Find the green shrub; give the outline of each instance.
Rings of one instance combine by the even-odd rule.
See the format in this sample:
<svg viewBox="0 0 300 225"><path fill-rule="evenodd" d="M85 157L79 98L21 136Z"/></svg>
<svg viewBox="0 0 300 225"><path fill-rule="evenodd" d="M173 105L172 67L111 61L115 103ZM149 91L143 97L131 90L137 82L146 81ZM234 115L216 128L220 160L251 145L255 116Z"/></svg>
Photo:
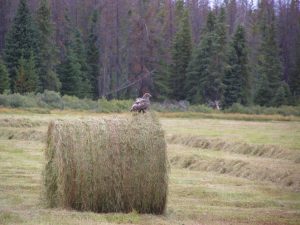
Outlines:
<svg viewBox="0 0 300 225"><path fill-rule="evenodd" d="M97 108L97 102L94 101L90 99L79 99L78 97L74 96L63 95L62 99L64 107L64 108L71 109L89 110L96 110Z"/></svg>
<svg viewBox="0 0 300 225"><path fill-rule="evenodd" d="M107 99L103 98L98 100L98 105L97 112L102 112L106 113L113 112L124 112L129 111L132 104L132 101L130 100L114 100L108 101Z"/></svg>
<svg viewBox="0 0 300 225"><path fill-rule="evenodd" d="M188 101L174 101L166 100L162 103L153 103L151 107L154 110L160 112L181 112L188 111L189 107L190 106Z"/></svg>
<svg viewBox="0 0 300 225"><path fill-rule="evenodd" d="M59 93L52 91L45 90L44 93L40 94L41 93L37 94L38 104L40 107L47 108L59 108L59 109L63 108L63 102L61 97Z"/></svg>
<svg viewBox="0 0 300 225"><path fill-rule="evenodd" d="M300 116L300 106L286 106L274 107L270 107L256 106L258 105L252 106L244 106L238 103L234 104L231 107L224 110L225 113L232 113L251 114L255 114L259 115L262 114L271 115L278 114L286 116L294 115L295 116Z"/></svg>
<svg viewBox="0 0 300 225"><path fill-rule="evenodd" d="M193 105L189 107L189 111L195 112L210 113L214 112L215 110L205 105Z"/></svg>
<svg viewBox="0 0 300 225"><path fill-rule="evenodd" d="M0 94L0 106L9 107L10 107L9 100L6 94Z"/></svg>
<svg viewBox="0 0 300 225"><path fill-rule="evenodd" d="M18 93L14 93L16 94L7 95L8 103L7 107L8 106L14 108L25 108L38 107L36 100L33 96L32 94L22 95Z"/></svg>

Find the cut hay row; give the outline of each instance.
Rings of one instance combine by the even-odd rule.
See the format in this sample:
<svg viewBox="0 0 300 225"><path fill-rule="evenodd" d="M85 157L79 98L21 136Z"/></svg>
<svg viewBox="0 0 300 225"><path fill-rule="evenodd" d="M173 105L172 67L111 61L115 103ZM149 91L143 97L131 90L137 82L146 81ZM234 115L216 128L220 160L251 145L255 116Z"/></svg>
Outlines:
<svg viewBox="0 0 300 225"><path fill-rule="evenodd" d="M43 121L33 120L26 118L22 118L9 117L5 118L0 118L0 127L8 127L25 128L29 128L36 127L40 126L47 125L47 122Z"/></svg>
<svg viewBox="0 0 300 225"><path fill-rule="evenodd" d="M15 128L3 127L5 128L0 128L0 139L15 140L23 140L38 141L42 141L46 140L46 132L44 131L33 128L29 128L23 129Z"/></svg>
<svg viewBox="0 0 300 225"><path fill-rule="evenodd" d="M44 175L46 201L50 207L56 207L71 208L83 211L106 212L129 212L135 210L140 213L150 213L159 214L163 213L166 205L168 180L167 173L167 164L166 145L163 132L158 121L153 114L138 115L131 119L104 119L61 121L51 122L48 129L48 146L46 150L46 165Z"/></svg>
<svg viewBox="0 0 300 225"><path fill-rule="evenodd" d="M223 151L231 152L241 154L256 156L269 158L284 159L290 160L296 163L300 163L300 154L296 151L285 149L279 146L271 145L259 145L251 144L240 142L230 142L219 139L210 139L198 136L189 136L175 135L171 135L167 137L167 142L171 144L179 144L197 148L208 149Z"/></svg>
<svg viewBox="0 0 300 225"><path fill-rule="evenodd" d="M295 167L295 170L285 168L283 165L282 168L277 167L277 165L264 165L257 162L251 162L244 160L240 160L221 158L212 158L202 157L198 155L175 155L170 158L170 162L172 166L179 168L185 168L191 170L201 171L214 172L222 174L227 174L232 176L246 178L251 180L266 181L278 184L290 188L294 191L300 192L300 184L299 167Z"/></svg>

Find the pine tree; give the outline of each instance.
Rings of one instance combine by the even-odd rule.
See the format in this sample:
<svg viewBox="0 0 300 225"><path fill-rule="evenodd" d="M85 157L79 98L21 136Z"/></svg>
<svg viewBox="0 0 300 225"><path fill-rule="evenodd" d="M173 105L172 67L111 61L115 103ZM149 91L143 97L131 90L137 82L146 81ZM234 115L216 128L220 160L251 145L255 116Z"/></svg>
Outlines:
<svg viewBox="0 0 300 225"><path fill-rule="evenodd" d="M294 49L295 53L295 65L292 70L290 76L291 76L289 82L292 95L295 99L296 101L300 102L300 28L298 31L297 37L296 48ZM300 26L300 17L298 20L299 28Z"/></svg>
<svg viewBox="0 0 300 225"><path fill-rule="evenodd" d="M265 89L263 90L259 90L256 96L255 102L260 104L268 106L272 105L273 100L274 96L273 94L277 91L280 86L280 81L282 77L282 69L281 62L279 56L279 52L276 40L275 20L275 16L274 9L272 5L268 5L267 1L260 2L261 18L261 30L262 40L260 50L258 66L258 70L262 78L265 79L260 85L260 89ZM265 93L261 97L260 93ZM271 97L268 99L265 97L267 96Z"/></svg>
<svg viewBox="0 0 300 225"><path fill-rule="evenodd" d="M275 94L274 98L273 99L272 105L277 107L281 105L288 105L290 101L291 97L291 93L289 87L286 82L281 82L281 83Z"/></svg>
<svg viewBox="0 0 300 225"><path fill-rule="evenodd" d="M26 93L26 80L25 69L26 61L22 55L21 58L20 57L16 73L17 77L16 76L15 88L15 92L23 94L24 93Z"/></svg>
<svg viewBox="0 0 300 225"><path fill-rule="evenodd" d="M213 50L210 59L208 67L208 75L204 83L204 94L207 102L211 103L217 107L219 107L219 105L223 99L224 90L224 86L223 82L226 63L227 40L226 27L225 23L226 19L225 14L225 9L221 8L220 14L219 14L216 26L216 30L213 34Z"/></svg>
<svg viewBox="0 0 300 225"><path fill-rule="evenodd" d="M26 63L24 67L25 69L25 80L26 78L25 84L26 88L26 92L35 92L37 91L39 87L39 83L38 74L36 73L35 60L33 53L31 52L30 58L27 61L26 59Z"/></svg>
<svg viewBox="0 0 300 225"><path fill-rule="evenodd" d="M158 71L155 71L153 75L154 88L156 96L159 96L160 99L164 99L170 96L171 91L170 88L169 79L170 81L170 65L164 61L162 60L160 60L158 68Z"/></svg>
<svg viewBox="0 0 300 225"><path fill-rule="evenodd" d="M271 102L273 97L271 88L270 88L268 79L267 79L266 75L262 74L261 77L260 83L260 87L259 87L255 97L255 103L259 105L266 105L266 103ZM271 105L270 103L269 105Z"/></svg>
<svg viewBox="0 0 300 225"><path fill-rule="evenodd" d="M36 72L35 64L35 60L33 54L34 53L31 53L30 57L27 61L22 55L19 61L19 64L17 68L17 75L15 92L21 93L21 94L29 92L36 92L38 89L38 84L39 84L38 80L38 76Z"/></svg>
<svg viewBox="0 0 300 225"><path fill-rule="evenodd" d="M71 44L71 48L72 48L76 56L77 61L80 66L80 78L81 82L80 89L80 93L79 97L91 97L92 93L92 90L90 80L88 76L87 54L86 52L81 33L78 29L75 29L73 34L73 38L74 38Z"/></svg>
<svg viewBox="0 0 300 225"><path fill-rule="evenodd" d="M186 79L187 69L189 62L191 58L192 44L191 37L191 33L188 10L184 10L183 16L180 24L179 29L176 34L173 46L172 53L172 60L170 81L171 95L170 97L174 98L178 100L185 99L186 95L184 90L184 86Z"/></svg>
<svg viewBox="0 0 300 225"><path fill-rule="evenodd" d="M61 83L60 82L57 74L55 70L55 67L57 63L57 48L56 50L53 34L53 25L51 22L51 13L48 0L41 0L39 8L37 12L37 16L36 18L39 35L39 41L38 39L39 47L39 74L41 85L42 90L48 90L59 91L61 87Z"/></svg>
<svg viewBox="0 0 300 225"><path fill-rule="evenodd" d="M59 77L62 84L62 88L61 90L62 94L73 95L82 98L86 97L90 97L92 93L90 81L88 75L88 70L86 50L85 48L80 30L72 25L67 15L65 18L67 23L66 31L65 36L65 55L61 63L58 68Z"/></svg>
<svg viewBox="0 0 300 225"><path fill-rule="evenodd" d="M93 95L91 95L95 98L99 97L98 81L99 77L100 69L100 60L99 43L97 31L98 19L99 18L98 11L95 10L91 16L89 32L87 44L87 59L88 75L91 86L91 91Z"/></svg>
<svg viewBox="0 0 300 225"><path fill-rule="evenodd" d="M182 0L176 0L175 5L175 22L179 28L181 22L184 15L183 15L185 10L184 1Z"/></svg>
<svg viewBox="0 0 300 225"><path fill-rule="evenodd" d="M224 84L225 84L224 103L225 106L230 106L234 103L238 102L245 105L249 104L250 98L250 86L248 66L248 59L246 47L246 43L245 30L240 24L237 28L230 46L228 58L228 65L225 73Z"/></svg>
<svg viewBox="0 0 300 225"><path fill-rule="evenodd" d="M188 66L187 71L187 78L185 88L187 95L187 99L193 103L205 103L206 100L204 94L204 83L207 77L209 76L208 71L208 66L210 61L210 57L213 53L213 49L214 35L216 27L216 19L214 14L211 11L208 15L205 29L204 29L201 40L199 44L192 54L192 58Z"/></svg>
<svg viewBox="0 0 300 225"><path fill-rule="evenodd" d="M152 75L153 85L153 93L150 94L155 98L162 100L167 98L171 95L170 88L170 71L171 65L169 55L170 54L169 47L167 47L168 43L166 39L166 25L168 21L168 17L166 15L167 12L165 7L161 7L159 12L158 13L157 24L161 29L161 31L157 37L156 44L157 53L158 55L157 60L157 64L155 64L155 71L153 71L153 77Z"/></svg>
<svg viewBox="0 0 300 225"><path fill-rule="evenodd" d="M7 35L4 52L5 53L4 58L6 64L10 75L11 83L11 87L12 91L15 91L15 86L17 77L16 70L18 66L20 58L23 56L25 60L29 59L31 54L34 54L34 58L37 54L37 43L36 39L37 35L37 32L35 27L27 4L27 0L20 0L16 15L13 22L12 26Z"/></svg>
<svg viewBox="0 0 300 225"><path fill-rule="evenodd" d="M0 94L4 94L2 93L6 90L9 90L10 89L9 76L7 69L1 58L0 59Z"/></svg>
<svg viewBox="0 0 300 225"><path fill-rule="evenodd" d="M289 84L290 83L291 92L293 97L300 102L300 36L299 38L299 46L297 50L296 57L296 65L295 67L292 71L290 80Z"/></svg>
<svg viewBox="0 0 300 225"><path fill-rule="evenodd" d="M61 91L63 95L74 95L78 97L81 97L81 66L78 61L77 57L73 50L70 46L68 46L66 52L66 56L64 60L59 66L58 72L59 72L62 85Z"/></svg>
<svg viewBox="0 0 300 225"><path fill-rule="evenodd" d="M223 78L226 64L225 55L227 42L225 22L225 12L223 8L217 20L212 12L209 13L205 30L204 31L198 47L194 53L188 68L188 77L186 85L186 89L189 100L195 103L211 103L217 107L222 99L224 90Z"/></svg>

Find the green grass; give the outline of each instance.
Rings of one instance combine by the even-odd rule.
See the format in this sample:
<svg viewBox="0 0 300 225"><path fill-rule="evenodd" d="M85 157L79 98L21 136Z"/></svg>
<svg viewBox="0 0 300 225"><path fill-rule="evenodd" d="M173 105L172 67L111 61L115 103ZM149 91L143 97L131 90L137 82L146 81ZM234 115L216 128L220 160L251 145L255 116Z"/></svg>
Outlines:
<svg viewBox="0 0 300 225"><path fill-rule="evenodd" d="M16 139L8 139L6 133L13 131L17 134L28 131L42 132L42 136L46 134L48 121L59 118L64 119L109 117L113 115L69 111L65 112L55 111L50 114L21 113L13 110L0 114L0 122L7 117L12 124L1 127L0 138L0 224L24 224L29 225L44 224L77 225L90 224L200 224L286 224L299 224L300 218L300 194L292 188L277 182L253 178L244 178L238 175L235 171L231 173L221 173L215 169L208 170L188 167L184 168L171 163L168 204L166 212L163 216L141 215L134 212L128 214L116 213L100 214L89 212L79 212L70 210L46 208L41 196L42 184L42 169L44 165L44 154L45 144L43 140L33 139L26 135ZM266 144L279 145L292 151L299 152L300 148L300 122L271 121L267 122L204 119L172 118L160 118L167 135L197 135L206 138L219 138L225 141L238 141L256 144ZM180 160L191 157L196 159L195 164L199 163L198 158L202 159L208 164L221 161L227 162L236 160L252 165L248 172L253 175L260 169L269 169L275 173L280 173L287 170L295 170L293 179L300 179L299 171L299 165L288 159L273 159L265 157L251 156L229 152L195 148L178 144L169 144L168 149L168 155L169 159L176 157ZM13 124L21 121L22 127ZM132 115L123 114L124 118ZM30 124L37 124L35 127Z"/></svg>
<svg viewBox="0 0 300 225"><path fill-rule="evenodd" d="M196 112L189 111L185 112L160 112L160 116L167 118L178 118L199 119L210 119L231 120L252 121L300 121L300 117L298 116L292 115L270 114L252 114L230 113L226 113L222 111L202 112Z"/></svg>
<svg viewBox="0 0 300 225"><path fill-rule="evenodd" d="M162 123L167 134L194 135L212 138L219 138L233 142L244 142L256 144L274 144L293 149L297 149L300 150L300 122L281 122L277 121L269 122L245 121L225 120L203 119L194 119L178 118L176 119L163 119Z"/></svg>

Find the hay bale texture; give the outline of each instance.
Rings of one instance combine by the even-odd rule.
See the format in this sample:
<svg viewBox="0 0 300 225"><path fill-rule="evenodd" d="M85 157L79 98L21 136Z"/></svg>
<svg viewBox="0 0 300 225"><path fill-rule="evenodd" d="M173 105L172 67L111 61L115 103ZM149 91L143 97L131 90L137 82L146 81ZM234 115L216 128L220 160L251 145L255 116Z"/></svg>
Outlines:
<svg viewBox="0 0 300 225"><path fill-rule="evenodd" d="M46 164L44 173L45 193L46 201L50 207L57 207L70 208L82 211L107 212L130 212L134 210L140 213L150 213L159 214L163 213L166 205L167 191L168 184L166 146L164 135L158 120L153 114L148 113L144 115L137 115L130 119L117 118L111 119L103 119L60 121L51 122L48 129L48 137L46 153Z"/></svg>

